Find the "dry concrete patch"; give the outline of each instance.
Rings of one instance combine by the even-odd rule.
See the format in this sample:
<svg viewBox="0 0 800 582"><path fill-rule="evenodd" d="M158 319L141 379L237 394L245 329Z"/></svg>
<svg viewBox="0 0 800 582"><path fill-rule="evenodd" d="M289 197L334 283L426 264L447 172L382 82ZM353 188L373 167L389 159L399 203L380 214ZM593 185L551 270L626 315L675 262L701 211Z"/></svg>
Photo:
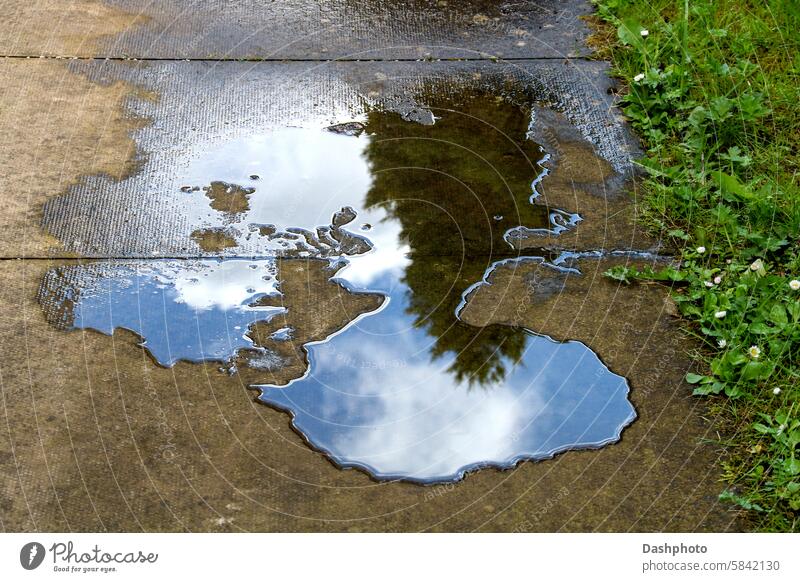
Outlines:
<svg viewBox="0 0 800 582"><path fill-rule="evenodd" d="M119 34L147 21L147 15L126 11L101 0L48 0L41 2L29 2L22 0L0 0L0 12L3 16L3 25L0 29L0 53L4 56L53 56L58 57L93 56L101 52L101 40L114 37Z"/></svg>
<svg viewBox="0 0 800 582"><path fill-rule="evenodd" d="M238 245L233 233L222 228L203 228L192 231L191 238L199 247L203 252L211 254L219 254L227 250L236 248Z"/></svg>
<svg viewBox="0 0 800 582"><path fill-rule="evenodd" d="M253 191L253 188L245 188L235 184L230 184L218 181L214 181L208 186L202 189L210 201L210 207L225 214L234 215L240 214L246 212L250 209L249 202L249 198Z"/></svg>
<svg viewBox="0 0 800 582"><path fill-rule="evenodd" d="M124 103L133 94L147 98L128 83L121 81L100 85L68 69L65 62L49 60L25 60L3 59L0 63L0 129L5 137L0 152L0 164L4 169L0 178L0 188L5 194L0 201L0 251L4 257L23 256L43 256L59 244L40 229L42 206L47 200L64 192L87 174L105 175L109 181L120 180L137 167L136 146L130 133L146 124L146 119L128 116Z"/></svg>

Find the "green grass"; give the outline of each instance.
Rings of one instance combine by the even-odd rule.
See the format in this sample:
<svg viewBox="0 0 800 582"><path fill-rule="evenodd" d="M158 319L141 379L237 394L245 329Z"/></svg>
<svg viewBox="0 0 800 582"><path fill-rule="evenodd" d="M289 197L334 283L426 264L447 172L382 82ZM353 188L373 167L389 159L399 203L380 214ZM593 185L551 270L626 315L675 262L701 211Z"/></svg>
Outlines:
<svg viewBox="0 0 800 582"><path fill-rule="evenodd" d="M800 276L800 193L797 168L800 161L800 78L800 3L795 0L736 1L728 0L595 0L598 16L593 42L600 58L609 58L626 88L621 100L622 109L642 139L646 154L640 162L645 170L644 197L647 224L676 248L682 259L679 267L656 272L619 267L605 274L626 283L652 279L669 285L688 329L702 344L697 353L698 373L686 375L697 396L709 398L725 424L727 454L722 462L721 498L748 513L754 529L768 531L799 531L800 521L800 290L792 289Z"/></svg>

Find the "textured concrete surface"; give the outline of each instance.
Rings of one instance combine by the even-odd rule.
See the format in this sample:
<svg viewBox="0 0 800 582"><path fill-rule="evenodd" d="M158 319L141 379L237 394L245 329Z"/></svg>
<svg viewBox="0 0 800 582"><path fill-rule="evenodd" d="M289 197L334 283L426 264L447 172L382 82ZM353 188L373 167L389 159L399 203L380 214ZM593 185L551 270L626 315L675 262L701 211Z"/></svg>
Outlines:
<svg viewBox="0 0 800 582"><path fill-rule="evenodd" d="M23 256L40 256L56 244L40 227L42 206L46 201L75 184L88 172L118 179L127 174L135 167L136 144L131 137L131 131L146 122L126 114L123 102L137 90L121 81L105 85L94 83L85 77L69 72L62 62L51 60L1 59L0 64L0 130L4 136L0 154L0 189L7 194L0 197L0 252L4 257Z"/></svg>
<svg viewBox="0 0 800 582"><path fill-rule="evenodd" d="M405 111L428 106L433 99L451 95L457 108L457 95L476 90L507 95L521 102L546 104L558 113L542 112L542 126L550 129L539 141L557 158L564 155L563 147L573 147L573 169L568 177L554 164L555 177L542 187L546 200L565 210L588 215L585 222L606 229L591 241L585 228L578 235L582 248L627 248L634 237L631 219L608 222L607 217L632 208L620 190L621 179L630 174L630 160L635 148L632 138L609 107L607 68L603 63L535 61L514 64L478 62L443 63L278 63L136 62L77 61L68 66L73 73L104 85L136 87L143 97L130 97L125 104L134 119L142 120L134 134L141 170L121 178L104 172L87 175L44 206L43 228L62 242L62 250L82 256L196 256L205 250L190 235L205 227L224 227L223 223L205 225L208 203L202 196L191 199L181 190L189 167L206 153L234 139L261 134L286 125L319 127L354 120L371 108ZM205 251L252 255L261 252L255 241L241 240L237 247L210 245ZM22 239L3 248L4 253L40 253L43 249L18 247L29 241ZM593 183L594 193L577 201L573 191L583 183ZM486 122L491 122L491 111L486 111ZM637 245L643 248L648 244L640 239Z"/></svg>
<svg viewBox="0 0 800 582"><path fill-rule="evenodd" d="M584 3L413 2L402 10L387 2L278 3L222 2L153 2L77 0L27 2L0 0L0 55L139 56L144 62L7 58L0 60L0 165L0 440L0 529L7 531L60 530L204 531L259 530L725 531L739 528L738 521L717 502L717 449L701 440L716 434L712 418L683 382L690 345L677 331L664 290L650 285L621 289L600 275L621 258L584 259L576 263L583 275L559 275L530 263L500 270L473 294L464 316L470 324L519 324L560 339L579 339L592 348L614 371L629 378L639 417L617 444L598 451L571 452L542 463L526 463L509 472L480 471L459 484L426 488L402 483L377 484L360 472L338 470L290 429L287 416L255 402L247 384L264 380L263 371L221 372L218 364L157 367L130 333L66 332L48 324L36 294L45 271L78 257L202 255L191 234L207 226L175 200L176 168L209 143L285 125L346 121L374 105L402 112L424 104L427 96L485 86L531 105L538 115L533 137L552 155L551 172L540 185L545 203L587 216L575 231L542 242L545 246L579 250L659 248L636 228L635 184L628 179L636 144L612 107L605 64L560 57L582 53ZM345 324L348 319L373 307L368 296L355 297L325 277L317 262L292 260L279 268L292 324L301 332L283 348L290 365L276 373L276 382L301 374L305 364L300 346ZM424 58L428 56L482 58L479 62L324 63L317 58ZM181 61L211 57L304 59L304 63ZM513 62L491 62L486 55L521 58Z"/></svg>
<svg viewBox="0 0 800 582"><path fill-rule="evenodd" d="M332 59L517 58L556 58L586 54L584 42L588 30L578 17L591 12L587 1L576 0L503 1L481 0L416 0L401 2L382 0L282 0L276 3L259 0L113 0L103 3L96 0L41 0L27 3L16 0L2 0L0 10L7 20L0 30L0 53L17 55L84 56L183 59ZM112 34L120 25L125 29L119 34Z"/></svg>
<svg viewBox="0 0 800 582"><path fill-rule="evenodd" d="M683 344L664 310L664 294L654 286L622 291L599 276L608 263L581 264L586 276L566 278L563 291L539 298L525 283L538 280L533 266L499 274L495 286L482 288L468 317L479 323L483 305L510 301L509 310L492 308L493 320L517 322L556 336L585 340L613 369L629 376L640 418L626 431L621 442L598 451L570 452L546 462L524 464L512 472L480 471L454 486L422 487L401 483L377 484L358 471L342 471L308 448L290 428L286 416L256 403L245 385L251 378L220 373L217 365L178 364L172 370L155 366L130 333L118 332L111 338L92 332L64 332L46 324L35 294L41 280L49 261L5 261L1 262L0 333L2 404L0 513L4 530L371 530L473 530L528 531L729 530L737 524L717 503L717 450L697 440L713 434L702 416L702 401L691 399L680 378L688 365ZM316 276L292 261L292 273L282 273L299 305L346 304L336 286L307 285ZM343 310L312 310L318 324Z"/></svg>

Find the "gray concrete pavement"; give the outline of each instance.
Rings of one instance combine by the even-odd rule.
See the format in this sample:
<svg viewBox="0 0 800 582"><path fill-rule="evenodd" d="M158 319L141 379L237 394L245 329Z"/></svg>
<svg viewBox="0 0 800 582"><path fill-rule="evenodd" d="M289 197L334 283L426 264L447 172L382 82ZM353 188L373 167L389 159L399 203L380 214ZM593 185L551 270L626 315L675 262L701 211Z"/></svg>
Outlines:
<svg viewBox="0 0 800 582"><path fill-rule="evenodd" d="M0 53L37 56L126 57L145 59L339 59L510 58L556 58L586 54L587 27L578 17L591 12L587 2L579 0L560 1L554 0L494 2L490 0L414 0L410 2L284 0L280 2L203 0L177 2L170 0L115 0L105 3L82 0L45 0L26 4L5 0L0 5L9 22L0 29ZM124 25L122 33L111 35L109 21ZM103 35L94 42L89 41L94 31ZM86 11L92 11L97 19L86 18Z"/></svg>
<svg viewBox="0 0 800 582"><path fill-rule="evenodd" d="M629 378L639 417L617 444L598 451L570 452L543 463L525 463L512 472L480 471L452 488L425 488L403 483L377 484L360 472L337 470L290 429L285 415L254 402L247 384L264 379L250 369L231 376L214 363L156 366L130 332L65 331L47 323L37 292L47 270L92 257L146 257L267 254L242 235L224 253L203 251L191 236L198 228L225 227L201 196L189 200L181 189L185 167L226 141L289 125L320 126L358 119L372 109L412 113L477 89L529 109L537 115L530 134L551 156L550 174L541 181L543 202L587 217L574 231L539 242L551 248L582 250L658 250L658 243L640 233L631 164L636 142L614 108L606 64L585 60L584 2L413 2L402 8L383 2L171 2L72 0L67 2L0 0L6 23L0 31L0 159L0 352L0 419L0 529L11 531L54 530L387 530L616 531L639 530L730 530L741 526L716 500L719 450L700 441L715 433L703 402L690 398L682 377L691 364L663 289L644 286L623 290L603 279L601 271L625 258L581 259L581 274L556 282L560 292L540 298L530 292L539 282L535 266L497 270L495 285L481 288L464 314L469 324L523 325L559 339L577 339L589 345L613 370ZM331 281L316 262L294 260L281 265L282 288L297 330L294 346L326 336L369 307ZM290 378L303 372L305 362L300 357L280 373ZM414 62L332 62L328 59L410 59ZM478 62L428 62L453 56ZM76 60L18 57L76 56Z"/></svg>
<svg viewBox="0 0 800 582"><path fill-rule="evenodd" d="M601 192L577 199L556 200L556 192L544 187L546 197L588 217L585 224L604 225L604 232L581 229L578 250L627 248L635 238L632 223L607 217L620 209L613 202L620 198L620 179L630 174L635 142L612 108L607 92L609 84L604 63L533 61L518 63L464 62L450 63L287 63L137 62L71 61L69 70L98 83L123 82L142 91L143 98L129 100L126 105L133 117L149 121L133 134L141 164L137 172L122 179L100 174L84 177L64 195L50 199L44 206L43 227L60 241L65 252L94 257L200 256L206 254L190 236L198 228L223 228L226 218L209 219L207 199L188 196L180 190L205 152L285 126L323 127L358 119L371 109L403 112L428 107L432 97L478 91L506 95L520 103L547 103L564 121L548 149L553 157L567 142L581 145L586 151L586 164L608 164L611 176ZM260 256L266 252L260 242L243 232L237 238L237 246L224 249L226 255ZM18 244L9 244L2 250L9 257L21 252L26 239L17 237ZM639 248L646 251L653 243L638 239ZM556 244L576 246L565 239Z"/></svg>

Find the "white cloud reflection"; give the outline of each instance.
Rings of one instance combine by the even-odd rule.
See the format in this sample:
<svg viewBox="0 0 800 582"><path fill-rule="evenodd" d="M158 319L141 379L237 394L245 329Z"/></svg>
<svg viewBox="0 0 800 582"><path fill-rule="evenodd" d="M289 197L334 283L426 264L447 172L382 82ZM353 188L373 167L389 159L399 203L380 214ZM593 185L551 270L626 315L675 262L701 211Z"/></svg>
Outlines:
<svg viewBox="0 0 800 582"><path fill-rule="evenodd" d="M337 134L320 128L284 128L267 133L236 138L219 147L204 153L189 164L184 181L188 184L206 185L215 180L256 188L249 200L250 209L233 220L229 217L219 219L220 225L233 226L241 232L249 232L249 224L269 224L281 231L291 228L301 228L313 233L317 227L329 225L335 212L346 206L352 207L359 216L345 228L370 241L374 248L367 254L350 258L351 265L347 270L347 280L356 286L369 287L371 283L389 273L399 274L407 265L408 245L400 240L401 225L380 207L364 208L364 202L372 184L372 175L365 153L371 138L366 132L358 137ZM275 241L260 240L261 249L268 252L282 249ZM366 223L372 227L367 231L359 228ZM247 241L240 241L247 249Z"/></svg>
<svg viewBox="0 0 800 582"><path fill-rule="evenodd" d="M168 267L170 272L160 271L159 276L163 284L174 286L176 293L176 301L198 310L218 309L227 310L246 307L257 296L265 294L270 295L278 293L277 272L275 259L254 261L242 260L206 261L186 267L172 262Z"/></svg>
<svg viewBox="0 0 800 582"><path fill-rule="evenodd" d="M453 355L430 361L430 344L435 340L423 329L413 327L413 315L407 314L407 291L403 285L396 286L386 309L364 319L326 343L310 346L311 368L309 376L282 388L262 386L261 401L292 411L295 425L311 442L342 465L362 467L377 478L400 478L431 483L458 479L465 470L484 465L506 467L523 458L541 459L568 448L593 447L615 440L634 416L625 379L610 372L590 349L578 342L558 343L544 337L529 335L526 350L519 363L506 362L507 373L503 381L487 385L459 383L448 369Z"/></svg>

